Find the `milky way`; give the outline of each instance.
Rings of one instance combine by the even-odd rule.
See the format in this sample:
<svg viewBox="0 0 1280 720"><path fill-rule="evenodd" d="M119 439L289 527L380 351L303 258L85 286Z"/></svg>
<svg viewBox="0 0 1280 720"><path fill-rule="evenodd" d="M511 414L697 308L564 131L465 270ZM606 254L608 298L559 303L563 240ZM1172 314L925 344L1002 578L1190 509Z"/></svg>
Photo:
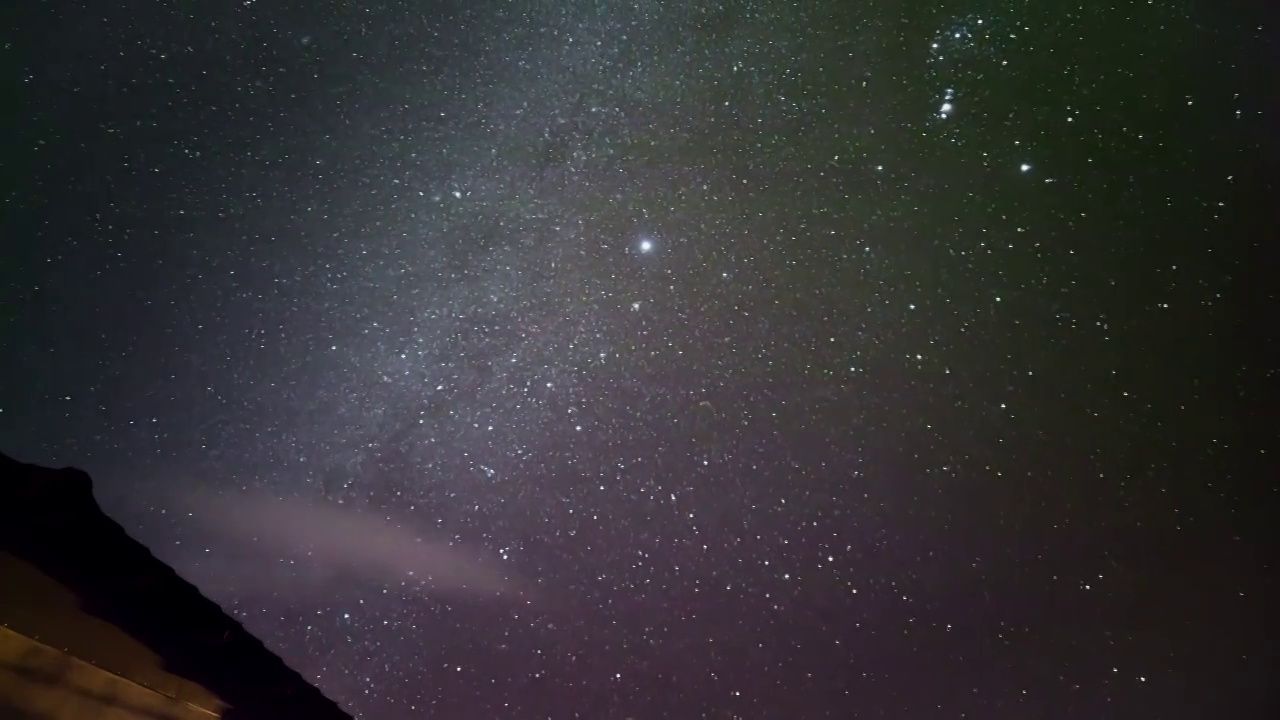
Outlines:
<svg viewBox="0 0 1280 720"><path fill-rule="evenodd" d="M1187 717L1249 717L1261 689L1220 700L1226 678L1260 678L1261 551L1238 484L1262 445L1242 436L1241 399L1260 371L1239 349L1247 203L1263 196L1262 91L1262 23L1146 3L1063 6L970 2L918 9L892 3L475 2L256 3L220 7L25 10L15 157L6 236L18 238L5 278L6 338L0 402L5 451L27 460L88 469L109 512L343 707L362 718Z"/></svg>

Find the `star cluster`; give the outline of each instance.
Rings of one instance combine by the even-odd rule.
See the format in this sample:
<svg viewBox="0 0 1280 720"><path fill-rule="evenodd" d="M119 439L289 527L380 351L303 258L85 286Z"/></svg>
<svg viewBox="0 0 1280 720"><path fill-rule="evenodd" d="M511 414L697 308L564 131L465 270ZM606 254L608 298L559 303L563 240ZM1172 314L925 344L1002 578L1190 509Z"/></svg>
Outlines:
<svg viewBox="0 0 1280 720"><path fill-rule="evenodd" d="M1262 88L1214 43L1193 59L1185 49L1211 30L1181 7L1133 2L1060 7L984 1L920 10L896 3L662 2L250 2L214 9L174 5L24 9L29 34L6 50L22 64L12 167L31 182L9 194L6 338L0 407L6 451L91 471L106 509L357 718L1202 717L1196 703L1239 718L1262 706L1266 662L1255 636L1263 595L1238 453L1258 456L1264 445L1241 436L1237 390L1258 379L1256 365L1213 349L1234 342L1244 220L1229 211L1254 196ZM1262 32L1222 21L1213 36L1255 48ZM370 534L395 545L397 562L379 562Z"/></svg>

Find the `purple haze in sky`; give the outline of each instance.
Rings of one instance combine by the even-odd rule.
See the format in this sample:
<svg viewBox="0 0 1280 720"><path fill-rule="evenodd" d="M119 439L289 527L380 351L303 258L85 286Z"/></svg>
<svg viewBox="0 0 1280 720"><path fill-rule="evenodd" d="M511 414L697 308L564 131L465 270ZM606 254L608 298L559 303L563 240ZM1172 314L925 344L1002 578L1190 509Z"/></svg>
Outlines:
<svg viewBox="0 0 1280 720"><path fill-rule="evenodd" d="M185 497L192 505L193 518L207 531L234 541L246 554L217 558L205 556L183 568L197 584L213 586L224 578L243 591L295 593L311 584L361 578L423 594L470 597L529 596L529 590L479 551L417 532L407 525L381 515L323 502L247 494L224 496L198 494ZM245 572L252 566L257 572Z"/></svg>

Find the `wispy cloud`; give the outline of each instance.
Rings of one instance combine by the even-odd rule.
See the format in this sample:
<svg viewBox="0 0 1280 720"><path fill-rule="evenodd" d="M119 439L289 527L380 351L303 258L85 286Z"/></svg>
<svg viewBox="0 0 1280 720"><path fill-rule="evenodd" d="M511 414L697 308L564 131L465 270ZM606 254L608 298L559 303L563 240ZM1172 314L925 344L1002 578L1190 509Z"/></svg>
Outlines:
<svg viewBox="0 0 1280 720"><path fill-rule="evenodd" d="M294 561L314 570L302 577L357 578L397 587L420 588L424 593L472 597L528 595L522 583L479 550L427 536L402 523L371 513L315 501L246 494L227 495L195 494L184 496L194 518L208 533L245 547L278 570L275 576L264 567L223 568L220 572L230 575L237 585L267 585L275 592L288 592L291 575L279 561ZM215 563L202 563L209 571Z"/></svg>

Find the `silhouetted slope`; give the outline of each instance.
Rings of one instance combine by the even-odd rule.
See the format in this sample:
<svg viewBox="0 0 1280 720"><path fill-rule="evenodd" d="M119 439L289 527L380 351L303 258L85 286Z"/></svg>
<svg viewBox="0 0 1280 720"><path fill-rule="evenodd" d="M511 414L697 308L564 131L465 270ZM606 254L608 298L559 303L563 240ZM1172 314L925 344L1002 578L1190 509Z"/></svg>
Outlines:
<svg viewBox="0 0 1280 720"><path fill-rule="evenodd" d="M120 629L159 657L164 671L200 685L231 706L222 717L239 719L264 718L350 719L349 715L313 687L216 605L154 556L101 511L94 497L91 478L77 469L54 470L22 463L0 454L0 551L27 563L77 596L81 605L73 612L92 616ZM75 621L64 606L37 607L41 584L11 570L0 582L0 590L12 601L34 598L23 622L55 631ZM67 654L94 653L92 646L74 647L82 634L64 632Z"/></svg>

